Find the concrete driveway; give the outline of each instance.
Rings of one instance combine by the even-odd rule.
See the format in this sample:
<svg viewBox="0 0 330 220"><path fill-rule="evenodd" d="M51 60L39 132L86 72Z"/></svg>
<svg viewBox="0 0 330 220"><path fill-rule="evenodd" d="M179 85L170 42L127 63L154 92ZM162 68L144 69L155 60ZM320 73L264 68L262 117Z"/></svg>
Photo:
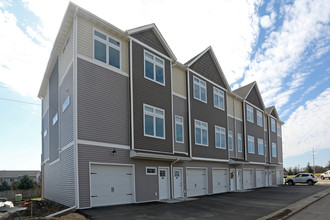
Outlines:
<svg viewBox="0 0 330 220"><path fill-rule="evenodd" d="M170 203L156 202L139 204L135 204L115 206L101 207L83 210L80 210L81 213L88 216L92 219L130 219L134 220L157 219L161 220L170 219L185 219L189 220L206 219L256 219L265 216L313 194L330 188L330 185L319 184L312 186L303 185L260 188L245 192L232 192L214 195L199 197L195 200L186 201L177 203Z"/></svg>

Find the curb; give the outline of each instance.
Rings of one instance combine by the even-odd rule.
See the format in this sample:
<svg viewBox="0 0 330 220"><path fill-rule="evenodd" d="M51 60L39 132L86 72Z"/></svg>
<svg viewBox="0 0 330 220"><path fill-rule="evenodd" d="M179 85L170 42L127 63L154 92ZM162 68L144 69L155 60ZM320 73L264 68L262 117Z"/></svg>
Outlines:
<svg viewBox="0 0 330 220"><path fill-rule="evenodd" d="M292 216L308 206L324 197L329 194L330 194L330 189L326 189L311 196L307 197L284 208L278 210L268 215L257 219L258 220L273 220L286 219Z"/></svg>

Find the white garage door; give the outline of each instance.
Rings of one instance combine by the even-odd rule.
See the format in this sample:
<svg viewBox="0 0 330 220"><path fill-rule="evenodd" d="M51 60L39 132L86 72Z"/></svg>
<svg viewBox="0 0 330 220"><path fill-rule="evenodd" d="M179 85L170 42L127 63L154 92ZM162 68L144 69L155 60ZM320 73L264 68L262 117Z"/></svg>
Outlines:
<svg viewBox="0 0 330 220"><path fill-rule="evenodd" d="M218 193L227 192L228 190L228 186L229 178L228 180L227 170L223 169L214 169L212 170L213 188L213 193Z"/></svg>
<svg viewBox="0 0 330 220"><path fill-rule="evenodd" d="M132 203L134 198L133 191L133 170L132 166L125 166L103 165L96 165L94 163L91 167L91 207L102 206Z"/></svg>
<svg viewBox="0 0 330 220"><path fill-rule="evenodd" d="M244 170L243 173L243 183L244 189L249 189L253 188L253 171L251 170Z"/></svg>
<svg viewBox="0 0 330 220"><path fill-rule="evenodd" d="M187 196L189 197L202 195L206 195L207 193L207 182L206 169L202 169L188 168L187 171L186 175L187 187Z"/></svg>
<svg viewBox="0 0 330 220"><path fill-rule="evenodd" d="M265 185L265 174L264 170L256 170L256 185L257 189L259 187L264 187Z"/></svg>

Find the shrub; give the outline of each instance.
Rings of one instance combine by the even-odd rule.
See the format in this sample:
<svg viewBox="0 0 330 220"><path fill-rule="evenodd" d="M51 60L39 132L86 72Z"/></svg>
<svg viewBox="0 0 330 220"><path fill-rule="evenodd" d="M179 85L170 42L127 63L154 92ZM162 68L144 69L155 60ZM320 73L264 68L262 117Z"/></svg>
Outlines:
<svg viewBox="0 0 330 220"><path fill-rule="evenodd" d="M0 184L0 191L10 190L11 188L7 181L5 180L3 180Z"/></svg>
<svg viewBox="0 0 330 220"><path fill-rule="evenodd" d="M36 186L35 182L27 175L24 175L19 181L17 185L17 188L20 189L28 189L35 188Z"/></svg>

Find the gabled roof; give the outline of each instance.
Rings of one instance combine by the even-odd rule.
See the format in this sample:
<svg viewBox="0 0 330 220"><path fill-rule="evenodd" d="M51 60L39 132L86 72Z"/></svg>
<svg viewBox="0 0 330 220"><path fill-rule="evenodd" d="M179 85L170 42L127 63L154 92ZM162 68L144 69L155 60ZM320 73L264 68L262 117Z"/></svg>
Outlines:
<svg viewBox="0 0 330 220"><path fill-rule="evenodd" d="M203 51L188 61L183 65L185 65L189 68L190 67L204 55L205 53L210 52L212 58L215 65L217 69L220 74L220 76L225 85L227 90L230 91L231 91L231 89L223 72L221 67L219 63L211 46L210 46Z"/></svg>
<svg viewBox="0 0 330 220"><path fill-rule="evenodd" d="M255 88L257 92L257 94L262 106L263 111L264 110L266 109L264 104L263 101L261 94L256 81L253 82L240 88L233 91L233 93L237 94L238 95L244 99L244 100L247 99L247 98L251 92L253 88Z"/></svg>
<svg viewBox="0 0 330 220"><path fill-rule="evenodd" d="M13 178L22 176L27 175L31 177L32 176L36 176L41 172L36 170L24 171L8 171L2 170L4 171L0 171L0 178Z"/></svg>
<svg viewBox="0 0 330 220"><path fill-rule="evenodd" d="M144 32L148 30L152 30L157 37L159 41L160 41L162 45L165 49L166 51L170 56L170 57L173 61L177 60L177 59L173 52L170 48L166 41L155 24L153 23L148 25L147 25L131 29L126 31L128 35L131 35L136 34L142 32Z"/></svg>
<svg viewBox="0 0 330 220"><path fill-rule="evenodd" d="M270 116L272 112L274 112L276 116L277 119L279 119L279 116L275 107L276 106L271 106L267 108L266 109L267 112Z"/></svg>

